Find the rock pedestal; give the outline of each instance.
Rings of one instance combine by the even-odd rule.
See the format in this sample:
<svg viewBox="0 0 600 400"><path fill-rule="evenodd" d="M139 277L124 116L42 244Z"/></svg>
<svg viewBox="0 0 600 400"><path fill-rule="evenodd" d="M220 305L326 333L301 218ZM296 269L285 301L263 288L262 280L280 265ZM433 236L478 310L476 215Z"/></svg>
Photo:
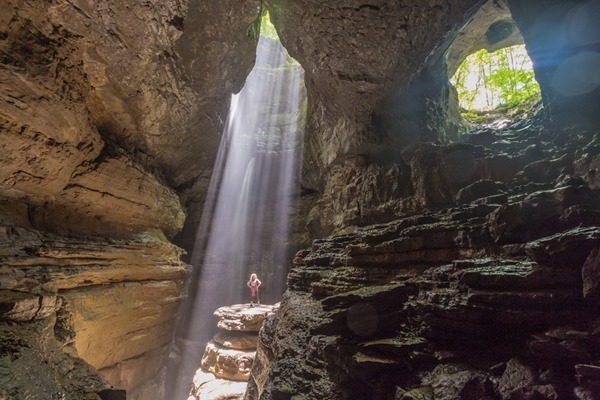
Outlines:
<svg viewBox="0 0 600 400"><path fill-rule="evenodd" d="M219 330L207 345L201 361L201 367L195 374L189 400L228 400L243 399L256 351L258 333L265 319L278 309L278 305L265 305L249 307L246 303L218 308L214 314L219 317L218 326Z"/></svg>

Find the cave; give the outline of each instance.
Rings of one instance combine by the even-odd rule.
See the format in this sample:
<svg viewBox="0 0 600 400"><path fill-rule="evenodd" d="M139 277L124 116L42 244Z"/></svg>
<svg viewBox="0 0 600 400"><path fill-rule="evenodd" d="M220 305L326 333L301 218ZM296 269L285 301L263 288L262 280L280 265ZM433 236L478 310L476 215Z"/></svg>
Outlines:
<svg viewBox="0 0 600 400"><path fill-rule="evenodd" d="M600 228L600 3L596 0L416 0L382 1L189 0L158 2L55 0L7 0L1 12L0 56L0 378L0 399L58 399L199 400L196 375L216 325L246 311L248 273L257 272L264 282L264 302L277 303L255 328L253 362L245 362L247 384L235 397L216 394L210 399L279 400L306 399L348 400L557 399L592 400L600 398ZM467 55L481 49L492 51L523 43L541 92L541 111L505 125L471 129L464 124L450 78ZM278 90L294 99L275 103L268 76L278 76ZM261 64L263 52L278 54L283 66ZM223 159L242 163L240 171L228 173ZM268 176L275 180L271 186L243 178ZM242 108L257 111L236 121L234 117ZM236 125L244 127L239 143L233 140ZM242 303L229 314L218 307ZM268 27L271 46L263 50ZM231 235L244 232L249 241Z"/></svg>
<svg viewBox="0 0 600 400"><path fill-rule="evenodd" d="M451 86L449 104L457 123L463 132L472 129L474 125L483 125L494 128L505 126L517 120L523 120L542 112L543 106L541 99L540 88L535 78L532 61L527 52L520 30L513 19L507 2L487 2L457 35L447 52L446 59ZM457 100L459 111L455 111Z"/></svg>

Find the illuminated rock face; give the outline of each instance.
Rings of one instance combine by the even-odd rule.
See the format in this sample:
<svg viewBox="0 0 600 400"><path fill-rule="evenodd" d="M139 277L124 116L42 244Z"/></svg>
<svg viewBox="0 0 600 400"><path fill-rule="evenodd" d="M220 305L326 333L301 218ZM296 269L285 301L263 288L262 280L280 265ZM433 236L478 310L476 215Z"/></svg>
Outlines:
<svg viewBox="0 0 600 400"><path fill-rule="evenodd" d="M21 363L44 363L50 371L39 369L49 392L64 390L68 398L97 398L96 392L109 386L93 372L95 367L113 387L127 390L128 399L162 399L167 358L190 270L181 258L185 251L171 242L187 221L191 232L201 208L198 203L204 196L231 93L239 90L253 63L256 40L247 31L258 15L258 1L205 2L201 1L133 2L94 2L78 1L6 2L0 12L0 46L3 53L0 70L0 310L0 324L17 323L11 335L18 338L20 328L24 338L38 326L45 326L36 339L6 343L7 336L1 335L0 346L14 348L15 359L2 359L2 368L17 371L9 390L4 393L5 381L0 382L0 397L19 398L33 393L19 374ZM72 366L87 363L93 367L76 369L80 379L63 379ZM89 397L69 387L84 386L89 373ZM35 398L53 398L56 394L40 391ZM69 354L59 357L61 348Z"/></svg>
<svg viewBox="0 0 600 400"><path fill-rule="evenodd" d="M190 399L204 400L227 399L242 399L246 390L246 382L249 378L255 355L258 332L266 319L277 311L278 305L263 305L250 308L247 303L218 308L214 313L219 319L218 324L219 330L214 337L206 346L201 362L201 368L196 371L191 392Z"/></svg>

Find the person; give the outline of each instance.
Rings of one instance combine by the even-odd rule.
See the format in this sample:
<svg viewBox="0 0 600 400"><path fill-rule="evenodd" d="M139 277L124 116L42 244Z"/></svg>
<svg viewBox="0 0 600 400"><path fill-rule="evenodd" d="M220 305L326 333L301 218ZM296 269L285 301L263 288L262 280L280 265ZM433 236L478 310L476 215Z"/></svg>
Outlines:
<svg viewBox="0 0 600 400"><path fill-rule="evenodd" d="M261 282L257 277L256 273L252 273L250 277L250 279L247 283L247 285L251 290L251 300L250 307L254 307L254 300L256 300L258 306L259 304L260 306L260 302L258 290L261 284Z"/></svg>

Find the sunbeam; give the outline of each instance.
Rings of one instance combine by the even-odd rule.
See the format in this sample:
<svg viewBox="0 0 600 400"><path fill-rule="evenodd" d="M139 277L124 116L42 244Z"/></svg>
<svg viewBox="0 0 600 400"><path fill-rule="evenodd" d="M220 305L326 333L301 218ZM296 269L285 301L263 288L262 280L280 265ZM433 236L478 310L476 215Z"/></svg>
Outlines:
<svg viewBox="0 0 600 400"><path fill-rule="evenodd" d="M220 306L250 301L250 293L245 284L251 273L257 273L261 281L261 301L275 303L283 293L290 255L286 245L289 232L289 214L299 192L299 161L302 150L304 123L305 91L303 83L303 70L287 53L278 40L261 35L257 49L256 63L241 92L232 96L228 119L222 137L191 260L195 271L190 287L177 342L178 351L171 371L172 399L182 398L190 383L192 375L199 366L203 346L214 332L213 312Z"/></svg>

